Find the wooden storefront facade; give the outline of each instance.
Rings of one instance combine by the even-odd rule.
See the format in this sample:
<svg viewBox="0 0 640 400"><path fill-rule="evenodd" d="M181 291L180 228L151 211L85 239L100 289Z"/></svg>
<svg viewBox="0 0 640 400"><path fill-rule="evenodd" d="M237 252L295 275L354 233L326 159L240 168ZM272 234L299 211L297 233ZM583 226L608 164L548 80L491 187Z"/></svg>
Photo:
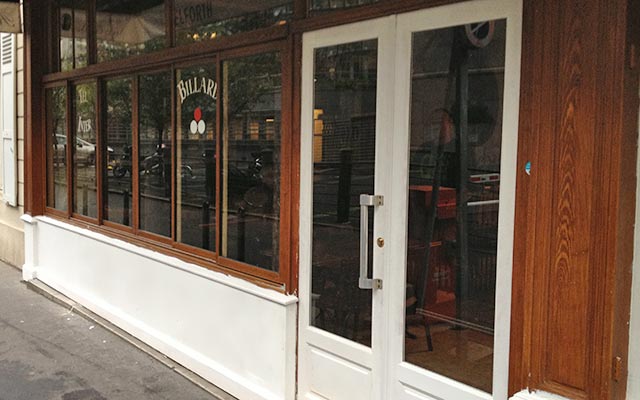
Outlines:
<svg viewBox="0 0 640 400"><path fill-rule="evenodd" d="M319 326L299 321L320 316L324 301L311 286L310 270L316 261L309 248L316 243L307 201L313 203L314 136L320 108L310 98L321 66L309 67L325 47L334 56L340 45L361 41L359 62L366 64L370 38L377 38L378 74L387 61L396 79L403 64L384 59L388 53L402 58L402 25L418 24L434 16L434 27L470 25L474 14L506 21L506 84L496 86L508 94L515 78L515 97L503 97L505 110L514 110L518 118L502 113L503 143L512 143L515 170L498 172L513 177L513 215L509 269L497 278L510 299L495 299L490 337L506 328L501 344L506 351L491 351L491 364L489 389L449 374L447 379L430 376L439 386L433 391L411 388L395 376L414 371L386 363L390 353L406 351L407 344L386 344L395 329L405 342L404 318L390 308L408 306L381 296L385 289L396 290L405 302L412 298L408 288L372 285L374 308L387 310L364 317L374 333L363 341L352 327L356 350L336 355L331 344L321 350L337 359L352 357L367 377L359 391L374 399L431 399L543 399L527 390L546 392L572 399L634 399L640 392L627 392L633 267L640 73L640 2L635 0L536 1L502 0L382 0L369 4L318 11L321 1L294 0L285 19L250 31L182 45L177 39L179 4L165 0L165 31L164 47L151 53L98 62L96 1L86 1L87 66L63 70L56 35L64 19L51 20L60 6L55 1L24 2L25 84L25 279L38 279L82 303L238 397L262 399L328 398L325 385L341 388L340 376L310 376L325 365L313 355L326 343ZM203 64L222 92L212 109L211 147L198 147L198 155L207 153L216 177L202 178L208 189L202 226L213 220L213 230L198 232L195 246L179 221L190 213L179 201L199 179L187 183L185 169L197 169L193 160L186 168L176 152L169 161L171 182L164 195L171 200L167 236L145 229L141 192L154 172L143 165L142 127L145 78L167 71L171 86L168 150L182 147L175 133L182 118L178 81ZM106 168L95 174L96 215L82 208L82 192L71 187L78 175L69 167L64 170L66 209L51 201L50 117L49 96L60 87L67 93L62 110L70 144L79 128L75 95L84 84L96 85L94 126L106 132L111 117L106 108L110 81L129 79L132 127L130 165L131 215L116 222L106 202L114 172L107 168L111 145L105 134L96 134L94 165ZM265 100L254 101L255 138L270 140L270 123L279 123L277 206L268 211L252 211L246 193L240 201L243 213L262 213L256 229L270 233L253 241L261 257L239 256L245 249L231 233L240 215L225 212L234 194L226 186L234 179L258 179L243 170L233 177L228 163L232 133L233 73L257 67L255 76L263 77L278 111L276 117ZM378 116L396 106L388 121L373 122L361 110L358 130L370 124L394 130L404 109L397 102L385 103L379 92L400 100L402 82L386 83L378 80ZM398 137L386 132L374 160L388 162L388 172L376 170L376 176L386 176L390 208L411 200L396 196L392 164L408 155L379 155L381 144L397 144ZM376 225L377 247L371 254L386 246L385 265L392 267L408 244L393 252L396 231ZM265 178L272 154L251 155L252 174ZM422 316L429 340L441 330L429 314ZM65 165L84 164L77 148L64 154ZM246 61L263 54L278 54L271 70L264 69L273 58ZM253 121L244 122L242 138L251 140ZM340 153L335 157L353 157L356 172L359 153ZM506 132L510 116L517 125L517 132ZM495 377L503 362L509 376ZM383 218L394 228L393 211ZM271 247L255 243L268 236ZM343 250L328 247L326 257ZM331 293L331 279L320 288ZM513 54L520 54L516 64L508 64ZM388 266L383 279L393 276ZM345 339L332 337L341 346ZM518 140L504 139L510 133Z"/></svg>

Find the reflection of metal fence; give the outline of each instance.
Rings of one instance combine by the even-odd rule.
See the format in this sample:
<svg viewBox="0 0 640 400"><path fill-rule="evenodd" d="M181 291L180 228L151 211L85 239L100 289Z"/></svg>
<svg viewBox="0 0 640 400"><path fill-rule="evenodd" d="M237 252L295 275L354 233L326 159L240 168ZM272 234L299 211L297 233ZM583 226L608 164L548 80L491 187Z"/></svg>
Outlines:
<svg viewBox="0 0 640 400"><path fill-rule="evenodd" d="M344 149L350 149L353 153L352 159L354 163L361 162L372 162L375 158L375 115L368 116L355 117L345 120L323 120L322 145L322 162L340 162L340 152Z"/></svg>
<svg viewBox="0 0 640 400"><path fill-rule="evenodd" d="M345 206L349 208L351 221L358 220L357 215L359 211L359 195L363 193L368 193L373 190L374 182L374 162L370 161L353 162L350 169L343 168L340 163L330 162L314 163L314 186L313 190L314 202L314 216L324 215L331 218L337 218L338 212L338 204L340 200L340 196L348 196L348 202L345 198ZM346 178L341 176L341 172L348 171L349 175L346 179L349 179L350 183L348 193L339 193L339 181Z"/></svg>

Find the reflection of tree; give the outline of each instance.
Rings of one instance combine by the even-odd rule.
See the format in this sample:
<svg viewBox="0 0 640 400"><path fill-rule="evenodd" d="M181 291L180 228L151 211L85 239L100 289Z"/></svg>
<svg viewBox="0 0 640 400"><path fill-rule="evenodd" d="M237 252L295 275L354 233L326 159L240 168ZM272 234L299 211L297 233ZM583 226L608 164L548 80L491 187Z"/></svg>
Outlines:
<svg viewBox="0 0 640 400"><path fill-rule="evenodd" d="M57 135L62 135L66 138L66 87L58 87L47 91L47 129L49 133L48 143L49 151L48 149L49 168L53 168L52 163L59 165L66 164L66 155L67 141L58 140ZM55 171L58 175L61 171ZM64 170L61 174L64 175Z"/></svg>
<svg viewBox="0 0 640 400"><path fill-rule="evenodd" d="M176 27L179 33L177 40L179 44L183 44L193 41L204 40L221 36L227 36L242 32L245 32L274 25L284 21L288 21L293 12L291 2L286 2L283 4L266 9L233 17L201 24L197 26L180 26L178 23Z"/></svg>
<svg viewBox="0 0 640 400"><path fill-rule="evenodd" d="M366 41L327 47L316 50L314 78L315 87L314 108L323 111L317 116L322 122L321 140L317 151L323 162L339 162L344 151L348 151L354 161L358 162L371 160L375 152L375 129L377 70L377 40Z"/></svg>
<svg viewBox="0 0 640 400"><path fill-rule="evenodd" d="M377 41L373 40L369 41L353 43L319 49L316 54L315 61L315 73L317 80L316 90L320 91L325 90L346 90L359 91L371 89L375 90L377 81Z"/></svg>
<svg viewBox="0 0 640 400"><path fill-rule="evenodd" d="M97 50L98 54L98 60L102 61L115 60L129 57L140 54L153 52L166 48L166 40L164 36L150 39L143 43L139 44L116 43L106 40L98 40Z"/></svg>
<svg viewBox="0 0 640 400"><path fill-rule="evenodd" d="M51 120L50 126L51 131L51 135L55 137L56 134L60 134L66 136L66 132L65 128L66 122L66 90L63 86L58 88L55 88L49 91L50 104L49 117Z"/></svg>
<svg viewBox="0 0 640 400"><path fill-rule="evenodd" d="M108 103L107 105L109 114L122 121L131 121L132 106L131 101L131 80L128 78L112 80L107 82L107 97Z"/></svg>
<svg viewBox="0 0 640 400"><path fill-rule="evenodd" d="M256 104L263 100L263 96L274 93L280 89L281 83L280 58L279 53L266 53L235 60L225 63L225 67L228 73L228 87L229 93L228 116L238 115L244 111L250 111L255 108Z"/></svg>
<svg viewBox="0 0 640 400"><path fill-rule="evenodd" d="M157 146L161 146L163 142L163 132L169 132L171 113L171 80L169 72L165 72L151 75L141 75L139 82L140 104L140 121L141 135L149 135L149 130L152 132L151 136L156 140Z"/></svg>

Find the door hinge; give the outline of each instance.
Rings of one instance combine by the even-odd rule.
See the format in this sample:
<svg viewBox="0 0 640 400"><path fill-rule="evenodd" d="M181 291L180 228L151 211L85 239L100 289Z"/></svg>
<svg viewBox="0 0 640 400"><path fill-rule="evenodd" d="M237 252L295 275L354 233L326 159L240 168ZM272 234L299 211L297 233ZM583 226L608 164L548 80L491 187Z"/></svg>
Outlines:
<svg viewBox="0 0 640 400"><path fill-rule="evenodd" d="M623 369L623 363L622 358L618 356L614 358L613 363L612 379L616 382L618 382L622 379Z"/></svg>

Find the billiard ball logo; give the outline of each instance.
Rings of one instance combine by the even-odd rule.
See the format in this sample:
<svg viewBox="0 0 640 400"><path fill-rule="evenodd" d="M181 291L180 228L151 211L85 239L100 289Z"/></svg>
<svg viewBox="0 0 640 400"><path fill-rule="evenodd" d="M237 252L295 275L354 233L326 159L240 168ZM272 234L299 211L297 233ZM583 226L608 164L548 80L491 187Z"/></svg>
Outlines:
<svg viewBox="0 0 640 400"><path fill-rule="evenodd" d="M201 135L205 133L206 128L206 124L202 118L202 112L200 107L197 107L194 111L194 120L192 120L190 126L190 130L192 134L200 133Z"/></svg>

